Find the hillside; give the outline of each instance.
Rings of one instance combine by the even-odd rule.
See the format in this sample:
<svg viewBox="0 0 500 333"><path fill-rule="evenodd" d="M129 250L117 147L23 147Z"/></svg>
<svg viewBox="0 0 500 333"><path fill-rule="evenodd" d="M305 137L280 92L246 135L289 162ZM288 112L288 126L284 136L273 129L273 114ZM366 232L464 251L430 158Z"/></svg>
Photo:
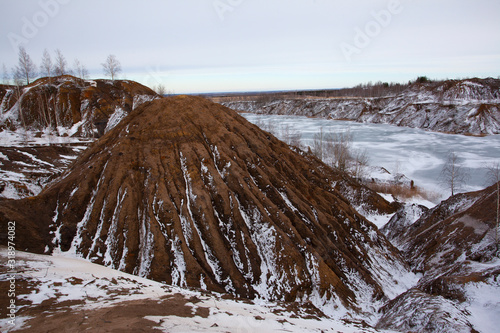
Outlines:
<svg viewBox="0 0 500 333"><path fill-rule="evenodd" d="M46 184L62 173L87 146L83 143L75 143L61 145L57 144L26 147L22 145L17 146L13 145L8 147L0 146L0 198L18 199L33 196L39 194Z"/></svg>
<svg viewBox="0 0 500 333"><path fill-rule="evenodd" d="M382 230L386 235L401 251L414 271L424 275L416 286L389 303L383 310L384 315L379 323L378 327L405 331L411 329L416 322L430 331L459 332L475 329L481 332L495 332L500 322L497 316L491 315L500 309L500 264L496 242L497 184L484 190L456 195L429 210L422 206L408 205L400 210Z"/></svg>
<svg viewBox="0 0 500 333"><path fill-rule="evenodd" d="M247 299L238 299L224 295L198 290L189 290L171 286L124 273L92 263L82 259L65 257L60 255L47 256L18 251L16 257L22 265L23 274L17 278L16 298L18 310L14 321L6 315L10 298L4 297L0 298L0 331L7 332L39 333L44 332L169 332L211 332L215 333L236 332L314 332L329 331L349 333L371 332L375 333L380 331L367 327L363 322L351 322L329 318L310 305L276 302L265 304L261 301L253 302ZM9 286L5 266L0 266L0 290L8 290ZM8 250L0 245L0 261L8 261Z"/></svg>
<svg viewBox="0 0 500 333"><path fill-rule="evenodd" d="M8 221L15 221L18 231L16 238L19 249L40 253L68 252L115 269L174 285L228 293L238 297L264 299L270 301L309 301L328 315L355 317L361 315L367 320L376 321L378 307L408 288L415 282L398 252L373 225L351 207L350 202L331 185L342 177L315 158L290 150L288 146L245 120L232 110L200 98L181 96L144 103L82 154L63 175L35 198L0 202L0 222L4 233ZM365 188L358 188L375 209L391 209L387 201Z"/></svg>
<svg viewBox="0 0 500 333"><path fill-rule="evenodd" d="M72 76L66 75L57 77L39 79L27 86L18 88L14 86L0 85L0 131L29 131L32 136L52 135L57 136L74 136L91 138L100 136L113 127L130 112L146 101L159 97L154 91L136 82L123 80L82 80Z"/></svg>
<svg viewBox="0 0 500 333"><path fill-rule="evenodd" d="M364 97L314 98L303 97L299 98L263 100L259 99L239 101L236 97L231 101L223 101L223 105L239 111L268 114L291 115L299 115L371 123L383 123L448 133L477 135L500 134L500 79L481 79L451 80L439 82L414 83L402 92L391 96L370 98Z"/></svg>

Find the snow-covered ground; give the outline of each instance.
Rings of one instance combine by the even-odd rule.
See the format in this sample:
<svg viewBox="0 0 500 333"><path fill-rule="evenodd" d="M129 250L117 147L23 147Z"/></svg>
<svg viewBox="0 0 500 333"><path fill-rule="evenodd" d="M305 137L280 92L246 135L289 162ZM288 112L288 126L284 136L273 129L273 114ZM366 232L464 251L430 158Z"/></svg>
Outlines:
<svg viewBox="0 0 500 333"><path fill-rule="evenodd" d="M454 151L463 162L462 166L470 170L470 178L463 191L470 191L479 190L488 185L487 180L488 167L500 161L500 135L493 135L482 137L446 134L384 124L371 124L348 121L336 121L319 118L310 118L301 116L262 115L251 113L241 113L251 123L270 124L278 134L285 128L290 132L300 132L302 144L311 146L315 134L320 132L322 127L324 133L338 133L350 131L353 139L353 147L357 149L366 150L371 166L383 167L393 174L401 173L414 181L416 185L429 191L440 194L442 199L446 198L451 194L442 188L439 181L439 177L450 150Z"/></svg>
<svg viewBox="0 0 500 333"><path fill-rule="evenodd" d="M17 286L28 285L26 289L18 287L14 298L17 312L14 320L2 317L0 321L0 331L5 332L14 332L22 328L30 328L36 332L37 319L43 318L43 327L48 328L63 323L70 325L69 330L95 330L112 331L121 324L113 320L114 310L119 309L118 314L128 313L127 307L142 306L144 312L135 314L135 318L125 318L134 321L147 320L150 326L161 332L337 332L380 332L374 329L363 327L362 323L349 323L325 317L320 313L308 307L290 303L267 303L260 301L229 299L220 294L183 289L141 278L88 262L82 259L60 255L48 256L17 251L15 255L15 266L13 271L5 265L0 271L0 284L9 285L11 276L15 276ZM0 259L2 263L8 262L8 248L0 247ZM95 320L104 308L106 312L105 320ZM81 322L67 322L67 316L71 319L78 318ZM67 312L67 304L71 304L71 312Z"/></svg>
<svg viewBox="0 0 500 333"><path fill-rule="evenodd" d="M67 167L93 140L74 137L68 137L56 136L49 133L38 133L30 132L26 133L22 130L12 131L5 130L0 132L0 198L19 199L39 194L46 184L55 176L63 172Z"/></svg>
<svg viewBox="0 0 500 333"><path fill-rule="evenodd" d="M35 146L58 145L66 144L68 145L73 144L81 144L85 145L94 141L94 139L68 136L60 136L47 132L43 132L38 135L38 132L32 131L25 131L22 129L14 131L5 130L0 131L0 146L3 147ZM70 129L64 132L69 135L73 134ZM66 129L61 127L61 131Z"/></svg>

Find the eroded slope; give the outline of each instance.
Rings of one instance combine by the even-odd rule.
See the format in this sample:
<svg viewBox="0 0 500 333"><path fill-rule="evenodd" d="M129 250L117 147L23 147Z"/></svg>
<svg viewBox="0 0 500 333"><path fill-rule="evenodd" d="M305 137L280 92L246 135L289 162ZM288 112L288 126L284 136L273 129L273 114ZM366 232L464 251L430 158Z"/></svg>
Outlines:
<svg viewBox="0 0 500 333"><path fill-rule="evenodd" d="M347 200L332 187L339 175L318 160L289 149L287 145L248 122L231 110L200 98L181 96L147 103L135 110L112 130L86 150L58 181L34 198L18 201L8 201L0 204L2 226L13 219L19 225L18 242L22 249L37 252L69 251L110 267L171 284L231 293L241 297L259 297L270 300L310 300L324 311L340 316L346 314L343 309L349 309L354 313L372 313L386 300L407 289L411 277L398 253L378 230L353 209ZM373 204L388 205L381 197Z"/></svg>

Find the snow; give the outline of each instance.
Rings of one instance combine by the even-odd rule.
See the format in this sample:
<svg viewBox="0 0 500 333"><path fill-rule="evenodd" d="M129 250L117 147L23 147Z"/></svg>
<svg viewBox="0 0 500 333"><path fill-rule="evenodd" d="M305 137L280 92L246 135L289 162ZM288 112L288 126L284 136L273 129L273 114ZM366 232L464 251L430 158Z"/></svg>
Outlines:
<svg viewBox="0 0 500 333"><path fill-rule="evenodd" d="M101 266L80 258L58 255L48 256L16 251L16 265L23 268L27 265L29 273L27 277L38 279L41 283L40 290L34 289L30 294L20 297L35 304L39 304L57 294L64 295L61 301L70 300L78 300L87 297L97 299L93 301L88 300L85 308L89 309L108 305L111 297L107 296L109 290L114 290L111 284L103 288L91 283L86 284L84 288L67 283L66 278L71 277L75 277L89 282L97 279L104 283L105 280L118 279L131 281L128 284L123 282L122 287L128 286L137 289L137 293L124 294L123 296L115 295L119 301L138 299L155 295L162 286L160 283L138 277ZM6 248L2 247L0 250L0 256L6 257ZM53 284L57 282L63 282L59 287ZM22 278L24 273L18 273L18 278ZM0 275L0 278L5 278L5 275Z"/></svg>
<svg viewBox="0 0 500 333"><path fill-rule="evenodd" d="M370 213L366 214L363 214L365 218L374 224L380 229L384 227L389 221L393 215L394 214L381 214ZM391 199L387 201L391 202Z"/></svg>
<svg viewBox="0 0 500 333"><path fill-rule="evenodd" d="M65 301L80 301L70 307L72 312L85 311L88 315L93 309L110 308L117 306L126 306L127 302L141 300L158 300L181 295L186 301L185 306L191 307L194 314L199 307L209 309L209 317L148 316L144 318L157 324L158 332L275 332L279 331L296 332L380 332L374 329L360 327L360 325L330 318L312 316L300 307L296 310L290 310L285 303L241 301L222 298L220 294L183 289L156 282L91 263L83 259L57 255L49 256L16 251L16 263L23 272L17 274L16 279L26 279L35 283L32 292L27 294L17 294L17 298L24 301L18 309L27 309L40 304L51 304L50 299L55 300L55 306L50 309L46 306L44 310L53 313L59 307L58 303ZM17 315L14 327L9 324L8 319L0 319L0 331L5 332L17 330L29 323L29 317ZM1 246L0 256L3 262L7 257L7 249ZM7 274L0 274L0 282L8 279ZM193 296L200 301L195 304L189 301ZM66 311L64 306L58 311ZM53 316L47 316L48 321Z"/></svg>
<svg viewBox="0 0 500 333"><path fill-rule="evenodd" d="M117 240L116 238L118 225L118 221L121 210L123 206L123 202L127 194L127 189L123 190L120 188L117 195L117 203L114 209L110 225L107 234L106 241L105 239L106 250L104 254L104 259L103 264L109 266L114 267L112 254L116 252L116 248L118 248ZM123 266L124 266L125 252L122 259ZM119 269L124 269L125 267L122 267L122 264L120 264ZM128 249L124 246L125 251ZM72 191L76 191L77 187L76 189Z"/></svg>
<svg viewBox="0 0 500 333"><path fill-rule="evenodd" d="M262 333L273 332L343 332L347 333L362 332L375 332L375 330L365 329L360 329L353 325L349 325L333 319L323 318L319 319L307 319L296 316L292 313L284 311L276 304L263 305L253 304L245 304L234 301L223 301L214 299L200 302L197 306L210 307L210 314L208 318L204 318L197 316L193 318L189 318L170 316L166 317L154 316L145 317L161 325L161 331L166 332L179 333L183 332L187 333L196 332L218 332L222 333L229 332L258 332Z"/></svg>
<svg viewBox="0 0 500 333"><path fill-rule="evenodd" d="M435 207L436 205L435 203L423 198L419 196L415 196L413 197L405 200L406 205L407 204L414 205L421 205L430 209L431 208Z"/></svg>
<svg viewBox="0 0 500 333"><path fill-rule="evenodd" d="M173 260L172 275L172 284L176 286L183 287L187 287L186 276L186 264L182 250L180 246L180 240L177 234L171 243L171 249L174 256Z"/></svg>
<svg viewBox="0 0 500 333"><path fill-rule="evenodd" d="M59 135L54 138L57 140L59 140L59 136L73 137L78 131L85 122L86 121L82 120L72 125L70 128L62 126L58 126L57 130L58 130ZM82 109L84 106L84 104L82 104Z"/></svg>
<svg viewBox="0 0 500 333"><path fill-rule="evenodd" d="M186 204L189 214L191 220L197 235L200 241L204 251L206 261L210 267L214 275L217 282L220 283L222 282L222 276L221 265L218 259L212 252L211 248L207 244L203 238L203 234L198 226L197 221L193 216L191 209L191 205L195 205L197 197L193 194L191 182L192 182L191 178L187 169L186 163L187 162L181 151L180 155L181 167L185 181L186 191ZM230 283L226 285L226 289L234 289Z"/></svg>
<svg viewBox="0 0 500 333"><path fill-rule="evenodd" d="M106 133L112 129L123 119L127 116L127 112L122 108L120 106L116 106L115 111L109 118L104 132Z"/></svg>
<svg viewBox="0 0 500 333"><path fill-rule="evenodd" d="M141 105L147 102L152 101L159 98L160 97L148 95L135 95L133 99L133 103L132 110L134 110Z"/></svg>
<svg viewBox="0 0 500 333"><path fill-rule="evenodd" d="M139 261L137 265L134 270L134 274L143 277L149 276L151 264L154 256L154 249L155 243L154 234L150 231L151 226L150 219L149 215L139 207L138 210L138 220L140 224L139 235Z"/></svg>
<svg viewBox="0 0 500 333"><path fill-rule="evenodd" d="M6 183L4 188L0 195L1 198L16 199L21 199L21 197L18 192L14 185L10 183ZM2 174L2 178L3 180L3 176Z"/></svg>
<svg viewBox="0 0 500 333"><path fill-rule="evenodd" d="M83 144L88 144L95 140L91 138L87 138L71 137L73 131L76 131L79 123L74 125L71 129L60 132L60 136L56 136L47 131L42 132L41 137L36 137L34 131L25 131L21 129L14 131L6 130L0 131L0 146L5 147L32 146L38 146L74 144L78 143ZM61 136L67 134L70 136Z"/></svg>
<svg viewBox="0 0 500 333"><path fill-rule="evenodd" d="M457 302L445 298L441 296L433 296L424 293L416 289L412 289L396 299L389 309L384 315L379 323L383 323L385 327L389 327L402 332L433 332L452 333L471 332L468 318Z"/></svg>
<svg viewBox="0 0 500 333"><path fill-rule="evenodd" d="M97 87L97 82L93 80L88 80L85 82L89 83L92 87Z"/></svg>
<svg viewBox="0 0 500 333"><path fill-rule="evenodd" d="M487 282L489 283L477 282L468 284L465 289L468 305L467 310L469 311L470 315L469 321L474 325L475 329L481 332L496 332L500 326L500 281L496 281L492 278Z"/></svg>
<svg viewBox="0 0 500 333"><path fill-rule="evenodd" d="M54 165L45 161L41 160L37 158L31 154L18 150L16 150L20 153L28 157L32 160L40 164L42 164L53 167Z"/></svg>
<svg viewBox="0 0 500 333"><path fill-rule="evenodd" d="M293 205L284 192L280 191L278 191L285 203L292 211L292 212L296 213L301 217L302 221L306 223L308 225L312 225L311 221L301 212Z"/></svg>
<svg viewBox="0 0 500 333"><path fill-rule="evenodd" d="M261 298L266 299L272 299L276 292L276 288L285 287L285 281L277 281L276 278L280 276L280 270L275 253L277 252L276 245L276 232L275 228L264 221L260 213L257 209L245 209L241 204L237 197L236 199L239 212L250 232L250 236L257 249L257 255L261 260L261 267L260 265L261 275L259 281L253 287Z"/></svg>

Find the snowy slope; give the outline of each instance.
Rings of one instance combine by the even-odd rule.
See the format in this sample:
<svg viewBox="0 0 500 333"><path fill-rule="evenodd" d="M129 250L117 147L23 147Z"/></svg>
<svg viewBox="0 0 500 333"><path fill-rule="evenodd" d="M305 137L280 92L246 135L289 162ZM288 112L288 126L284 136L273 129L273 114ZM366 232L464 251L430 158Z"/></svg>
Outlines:
<svg viewBox="0 0 500 333"><path fill-rule="evenodd" d="M377 326L399 330L409 330L418 327L422 330L436 332L458 332L469 331L473 328L480 332L495 332L500 325L500 263L495 234L497 195L497 184L481 191L459 194L452 197L431 209L414 205L405 205L382 230L402 252L414 270L420 272L422 276L417 285L387 304L382 310L383 315Z"/></svg>
<svg viewBox="0 0 500 333"><path fill-rule="evenodd" d="M37 195L52 180L63 172L77 157L87 146L93 140L80 140L75 138L49 137L44 137L32 139L27 143L23 140L23 136L18 133L5 131L0 133L0 198L19 199Z"/></svg>
<svg viewBox="0 0 500 333"><path fill-rule="evenodd" d="M384 123L449 133L481 135L486 134L500 134L500 80L494 79L469 79L467 80L453 80L435 83L415 83L400 94L395 96L375 98L354 98L294 99L276 100L263 103L256 101L241 101L223 102L222 104L236 110L258 113L286 115L298 115L372 123Z"/></svg>
<svg viewBox="0 0 500 333"><path fill-rule="evenodd" d="M54 256L39 255L17 251L16 256L15 278L18 286L16 297L17 313L14 321L6 316L5 307L1 306L0 327L1 332L15 332L21 329L25 332L34 332L55 330L76 331L90 330L95 331L132 331L136 330L166 332L264 332L380 332L372 328L365 327L360 323L350 323L329 318L313 308L293 303L273 303L235 299L226 295L191 289L183 289L141 278L88 262L82 259L58 255ZM0 285L4 286L8 284L12 272L3 267L0 271ZM4 263L7 259L7 249L0 246L0 259Z"/></svg>

